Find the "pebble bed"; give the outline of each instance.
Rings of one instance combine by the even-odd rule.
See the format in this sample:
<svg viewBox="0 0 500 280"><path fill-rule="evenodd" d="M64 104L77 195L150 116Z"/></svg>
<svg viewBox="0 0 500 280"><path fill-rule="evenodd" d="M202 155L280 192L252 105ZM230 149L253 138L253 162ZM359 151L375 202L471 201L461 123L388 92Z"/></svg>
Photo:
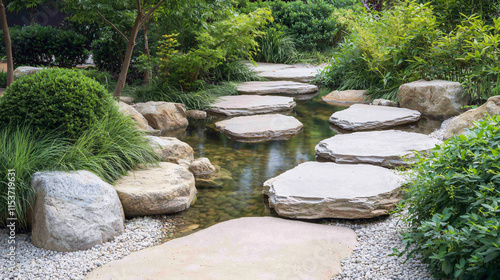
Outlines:
<svg viewBox="0 0 500 280"><path fill-rule="evenodd" d="M125 226L125 232L110 242L105 243L84 251L70 252L57 252L35 247L30 241L29 234L18 234L16 237L16 265L11 272L9 270L6 253L9 245L7 242L8 238L8 233L6 229L0 230L0 247L1 251L0 260L0 279L28 279L32 280L37 279L43 280L56 279L82 279L93 269L103 265L111 261L120 259L128 255L132 252L140 250L158 244L164 236L172 230L173 225L157 217L141 217L126 221Z"/></svg>
<svg viewBox="0 0 500 280"><path fill-rule="evenodd" d="M388 280L428 280L433 279L427 268L427 265L422 263L418 254L406 262L406 257L391 256L394 247L400 251L404 249L401 238L401 234L404 229L404 224L400 220L400 214L394 214L388 217L371 219L367 221L358 220L352 221L345 220L341 221L331 222L332 225L348 227L354 230L357 235L357 239L358 243L351 256L341 261L342 268L342 272L331 280L365 279ZM401 215L406 214L403 211Z"/></svg>
<svg viewBox="0 0 500 280"><path fill-rule="evenodd" d="M453 118L454 117L447 119L442 123L440 128L428 135L431 137L438 139L442 141L444 140L444 134L447 129L448 128L450 123Z"/></svg>

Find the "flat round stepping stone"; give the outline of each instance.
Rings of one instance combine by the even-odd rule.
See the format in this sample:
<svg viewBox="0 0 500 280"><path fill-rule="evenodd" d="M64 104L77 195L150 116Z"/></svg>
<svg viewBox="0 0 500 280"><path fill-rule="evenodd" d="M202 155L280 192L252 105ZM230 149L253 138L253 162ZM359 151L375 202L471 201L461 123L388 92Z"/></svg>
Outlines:
<svg viewBox="0 0 500 280"><path fill-rule="evenodd" d="M238 95L236 96L226 96L219 98L217 102L211 105L211 106L207 111L214 113L221 114L229 116L246 115L264 114L283 111L291 111L296 104L292 97L274 96L242 95Z"/></svg>
<svg viewBox="0 0 500 280"><path fill-rule="evenodd" d="M327 103L334 106L339 106L346 107L350 106L354 104L367 104L370 102L366 100L366 90L348 90L344 91L334 91L322 97L322 100Z"/></svg>
<svg viewBox="0 0 500 280"><path fill-rule="evenodd" d="M291 68L286 68L273 71L263 71L259 73L260 76L273 81L291 81L296 82L307 83L311 82L315 80L316 76L322 69L322 67L295 66Z"/></svg>
<svg viewBox="0 0 500 280"><path fill-rule="evenodd" d="M287 140L299 133L304 125L295 118L291 116L287 116L279 114L270 114L266 115L261 115L237 117L215 123L215 126L231 138L241 142L261 142L271 140Z"/></svg>
<svg viewBox="0 0 500 280"><path fill-rule="evenodd" d="M264 183L263 193L269 196L269 203L280 216L301 219L340 218L351 219L370 218L388 214L401 199L400 188L403 182L403 178L395 174L392 170L377 166L360 164L353 165L349 164L339 164L328 162L324 163L318 162L305 162L290 170Z"/></svg>
<svg viewBox="0 0 500 280"><path fill-rule="evenodd" d="M279 280L302 279L330 279L341 271L340 260L350 256L356 244L356 234L350 228L301 222L269 217L252 217L227 221L183 237L133 253L120 260L113 261L90 272L85 278L94 280L115 279L128 280L137 279L174 280L202 279L207 280Z"/></svg>
<svg viewBox="0 0 500 280"><path fill-rule="evenodd" d="M153 167L148 169L138 170L122 178L116 182L115 187L123 207L126 216L129 217L149 215L165 214L179 212L189 208L196 193L195 182L194 176L185 168L176 164L164 162L160 162L158 167Z"/></svg>
<svg viewBox="0 0 500 280"><path fill-rule="evenodd" d="M353 131L381 129L418 121L421 117L421 113L417 111L404 108L399 108L384 106L380 106L359 104L355 104L344 110L336 112L330 117L329 122L343 129Z"/></svg>
<svg viewBox="0 0 500 280"><path fill-rule="evenodd" d="M316 147L316 156L339 163L348 163L353 164L362 163L378 165L386 167L405 166L413 162L414 155L412 151L424 152L429 150L442 143L441 141L423 134L393 130L385 131L359 132L348 134L339 134L320 142Z"/></svg>
<svg viewBox="0 0 500 280"><path fill-rule="evenodd" d="M246 63L247 66L253 71L258 73L265 72L270 72L288 68L292 68L295 66L293 65L284 64L268 63L258 62L256 63L257 67L252 63Z"/></svg>
<svg viewBox="0 0 500 280"><path fill-rule="evenodd" d="M237 91L241 94L258 95L284 95L294 97L295 100L303 100L310 99L317 95L318 87L314 85L303 83L294 82L286 81L265 81L261 82L257 81L253 81L251 82L245 82L241 84L237 87Z"/></svg>

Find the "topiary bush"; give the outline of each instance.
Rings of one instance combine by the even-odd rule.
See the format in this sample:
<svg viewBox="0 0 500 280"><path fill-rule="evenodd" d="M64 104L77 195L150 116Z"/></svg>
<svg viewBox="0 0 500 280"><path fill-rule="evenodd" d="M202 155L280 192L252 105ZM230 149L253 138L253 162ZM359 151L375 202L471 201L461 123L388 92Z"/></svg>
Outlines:
<svg viewBox="0 0 500 280"><path fill-rule="evenodd" d="M452 138L426 155L416 155L415 175L402 206L408 206L408 215L405 220L410 230L403 235L406 249L402 254L419 252L437 278L470 279L498 279L500 270L500 115L479 122L468 134Z"/></svg>
<svg viewBox="0 0 500 280"><path fill-rule="evenodd" d="M6 90L0 101L0 124L12 123L30 122L32 126L47 129L59 129L65 136L73 139L78 137L82 132L101 119L109 108L111 102L111 96L102 85L90 78L86 77L79 71L54 68L41 71L35 74L24 77L13 82Z"/></svg>

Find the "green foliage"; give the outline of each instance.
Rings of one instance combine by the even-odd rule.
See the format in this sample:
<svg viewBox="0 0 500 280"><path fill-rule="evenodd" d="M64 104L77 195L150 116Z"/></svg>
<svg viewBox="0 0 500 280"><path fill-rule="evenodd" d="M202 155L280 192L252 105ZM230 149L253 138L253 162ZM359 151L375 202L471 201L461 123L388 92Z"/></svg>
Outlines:
<svg viewBox="0 0 500 280"><path fill-rule="evenodd" d="M83 36L71 30L63 30L48 26L33 25L20 28L10 28L14 61L15 65L46 66L75 67L78 64L83 64L89 55L86 49L86 38ZM2 35L0 38L1 42L2 54L5 54L5 48Z"/></svg>
<svg viewBox="0 0 500 280"><path fill-rule="evenodd" d="M85 130L102 119L109 107L111 97L103 86L91 79L84 76L81 72L67 69L52 68L24 77L13 82L6 90L0 101L0 124L29 122L36 128L51 129L60 129L65 136L75 139Z"/></svg>
<svg viewBox="0 0 500 280"><path fill-rule="evenodd" d="M406 248L401 254L419 252L437 278L470 279L497 279L500 269L500 115L479 122L468 134L452 138L426 155L416 154L415 175L408 190L407 197L403 202L403 206L408 206L408 215L405 220L410 227L408 232L403 235Z"/></svg>
<svg viewBox="0 0 500 280"><path fill-rule="evenodd" d="M275 27L270 27L266 28L263 35L258 38L259 50L256 55L255 58L256 61L272 63L292 63L296 62L297 58L297 53L294 40L292 36L288 35L283 27L278 25Z"/></svg>
<svg viewBox="0 0 500 280"><path fill-rule="evenodd" d="M7 72L0 72L0 88L6 88L7 82Z"/></svg>
<svg viewBox="0 0 500 280"><path fill-rule="evenodd" d="M263 80L260 76L249 68L245 63L239 60L232 60L230 61L226 61L219 65L209 72L205 79L205 80L209 81L213 81L213 83L234 81L241 82L254 81Z"/></svg>

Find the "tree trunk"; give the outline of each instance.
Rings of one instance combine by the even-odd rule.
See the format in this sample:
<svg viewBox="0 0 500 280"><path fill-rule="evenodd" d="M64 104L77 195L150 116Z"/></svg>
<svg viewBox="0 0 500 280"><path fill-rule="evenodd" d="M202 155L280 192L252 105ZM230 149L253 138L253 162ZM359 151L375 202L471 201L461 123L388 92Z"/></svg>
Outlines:
<svg viewBox="0 0 500 280"><path fill-rule="evenodd" d="M129 38L128 39L127 47L122 66L121 70L115 90L114 95L118 100L120 97L125 85L129 67L131 62L133 52L137 35L140 28L141 22L141 15L138 13Z"/></svg>
<svg viewBox="0 0 500 280"><path fill-rule="evenodd" d="M0 19L4 36L5 46L6 46L7 68L7 84L6 82L7 88L14 80L14 74L13 76L14 69L13 58L11 41L10 36L9 29L7 21L5 7L2 0L0 0Z"/></svg>
<svg viewBox="0 0 500 280"><path fill-rule="evenodd" d="M144 38L144 52L146 55L149 63L151 62L151 58L148 40L148 36L147 36L150 24L150 22L144 24L143 28ZM152 69L146 69L144 73L144 84L148 84L151 79L152 75Z"/></svg>

